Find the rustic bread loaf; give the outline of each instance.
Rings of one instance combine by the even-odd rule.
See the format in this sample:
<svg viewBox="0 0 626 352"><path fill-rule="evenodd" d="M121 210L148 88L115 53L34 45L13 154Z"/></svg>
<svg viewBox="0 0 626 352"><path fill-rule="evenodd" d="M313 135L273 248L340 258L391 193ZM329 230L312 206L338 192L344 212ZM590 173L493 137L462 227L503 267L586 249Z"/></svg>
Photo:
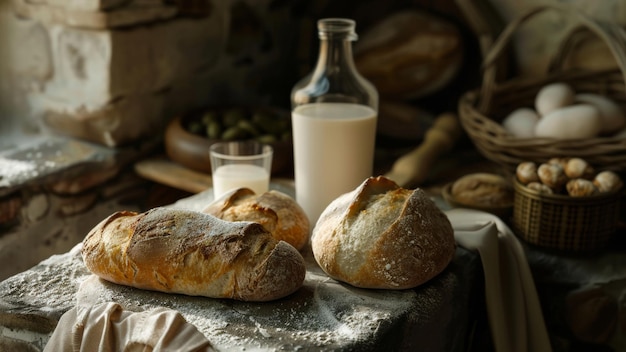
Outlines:
<svg viewBox="0 0 626 352"><path fill-rule="evenodd" d="M309 221L304 211L293 198L281 192L273 190L257 195L249 188L240 188L227 194L211 203L203 212L228 221L250 221L260 223L270 232L275 239L285 241L300 251L308 241L310 228Z"/></svg>
<svg viewBox="0 0 626 352"><path fill-rule="evenodd" d="M459 178L452 184L451 191L454 200L465 205L471 206L494 207L509 206L513 204L514 191L509 181L503 177L499 175L487 173L472 173Z"/></svg>
<svg viewBox="0 0 626 352"><path fill-rule="evenodd" d="M92 229L83 241L82 256L88 269L103 279L119 284L144 289L172 293L219 298L229 298L246 301L268 301L286 296L296 291L303 283L305 275L304 259L297 250L285 242L276 240L260 224L249 222L228 222L200 212L163 208L156 208L144 213L123 211L112 214Z"/></svg>
<svg viewBox="0 0 626 352"><path fill-rule="evenodd" d="M406 100L426 96L440 90L451 82L463 65L464 43L461 33L456 25L439 16L419 10L404 10L393 13L379 21L361 36L354 49L355 63L360 73L375 85L381 97L390 97L397 101Z"/></svg>
<svg viewBox="0 0 626 352"><path fill-rule="evenodd" d="M312 232L311 244L315 259L322 269L331 277L357 287L383 289L405 289L415 287L433 278L445 269L455 255L455 242L452 227L447 217L421 189L410 190L402 188L387 178L380 176L366 179L358 188L335 199L321 215Z"/></svg>

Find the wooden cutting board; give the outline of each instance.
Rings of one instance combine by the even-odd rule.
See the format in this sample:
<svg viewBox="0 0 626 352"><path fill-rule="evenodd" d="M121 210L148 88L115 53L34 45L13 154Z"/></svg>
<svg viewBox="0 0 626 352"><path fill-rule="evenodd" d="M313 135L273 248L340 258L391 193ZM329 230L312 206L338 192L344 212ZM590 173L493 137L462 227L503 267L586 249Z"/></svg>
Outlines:
<svg viewBox="0 0 626 352"><path fill-rule="evenodd" d="M156 157L154 158L141 160L134 165L135 172L145 178L171 187L193 193L199 193L212 187L212 180L211 175L192 170L185 167L170 160L165 157Z"/></svg>
<svg viewBox="0 0 626 352"><path fill-rule="evenodd" d="M164 156L162 157L156 157L142 160L134 164L135 172L142 177L155 182L192 193L199 193L212 188L212 180L211 175L193 170L174 162ZM295 188L293 179L287 178L272 178L270 182L270 189L280 191L291 196L295 196Z"/></svg>

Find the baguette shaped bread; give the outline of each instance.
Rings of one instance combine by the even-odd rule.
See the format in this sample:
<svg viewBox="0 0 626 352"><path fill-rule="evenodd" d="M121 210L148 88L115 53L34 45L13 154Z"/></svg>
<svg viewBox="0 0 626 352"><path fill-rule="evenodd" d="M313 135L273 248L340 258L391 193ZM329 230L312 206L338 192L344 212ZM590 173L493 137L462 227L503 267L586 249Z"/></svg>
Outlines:
<svg viewBox="0 0 626 352"><path fill-rule="evenodd" d="M143 213L123 211L114 213L94 227L83 241L82 254L85 264L91 272L108 281L137 288L164 292L216 298L228 298L245 301L269 301L286 296L296 291L303 283L306 271L303 258L297 250L285 242L276 240L260 224L249 222L228 222L200 212L163 208L155 208Z"/></svg>
<svg viewBox="0 0 626 352"><path fill-rule="evenodd" d="M258 195L248 188L240 188L226 194L213 202L202 211L206 213L227 221L250 221L260 223L270 232L275 239L285 241L300 251L307 242L309 237L310 226L308 218L303 210L293 198L279 191L271 190Z"/></svg>
<svg viewBox="0 0 626 352"><path fill-rule="evenodd" d="M313 229L311 241L314 257L322 269L332 278L363 288L388 289L405 289L415 287L433 278L446 268L454 256L456 247L452 227L447 217L421 189L410 190L402 188L389 179L380 176L367 178L358 188L335 199L324 211Z"/></svg>

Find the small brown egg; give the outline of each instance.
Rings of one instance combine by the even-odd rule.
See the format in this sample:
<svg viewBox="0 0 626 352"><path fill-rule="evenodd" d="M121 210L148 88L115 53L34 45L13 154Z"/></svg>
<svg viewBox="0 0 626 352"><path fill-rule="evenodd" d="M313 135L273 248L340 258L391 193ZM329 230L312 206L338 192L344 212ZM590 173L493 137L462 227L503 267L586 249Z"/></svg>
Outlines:
<svg viewBox="0 0 626 352"><path fill-rule="evenodd" d="M594 184L600 192L604 193L606 192L610 192L618 190L623 186L623 182L618 174L612 171L606 170L608 171L603 171L597 174L593 180Z"/></svg>
<svg viewBox="0 0 626 352"><path fill-rule="evenodd" d="M537 167L536 163L532 162L523 162L517 165L516 172L517 179L522 183L525 184L532 182L539 182L539 178L537 174Z"/></svg>
<svg viewBox="0 0 626 352"><path fill-rule="evenodd" d="M540 181L545 185L553 189L557 193L565 184L568 180L563 168L560 164L554 164L544 163L539 166L537 171Z"/></svg>
<svg viewBox="0 0 626 352"><path fill-rule="evenodd" d="M568 157L552 157L554 158L550 158L547 162L550 164L558 164L565 168L570 158Z"/></svg>
<svg viewBox="0 0 626 352"><path fill-rule="evenodd" d="M564 168L565 174L571 179L582 178L590 180L594 178L595 174L595 170L588 162L583 159L579 158L570 158L567 162Z"/></svg>
<svg viewBox="0 0 626 352"><path fill-rule="evenodd" d="M579 178L573 179L568 181L566 185L567 194L573 197L584 197L591 196L598 193L598 190L592 181L586 179Z"/></svg>
<svg viewBox="0 0 626 352"><path fill-rule="evenodd" d="M554 193L553 189L545 185L540 182L531 182L526 185L529 189L534 190L540 193L541 194L554 194Z"/></svg>

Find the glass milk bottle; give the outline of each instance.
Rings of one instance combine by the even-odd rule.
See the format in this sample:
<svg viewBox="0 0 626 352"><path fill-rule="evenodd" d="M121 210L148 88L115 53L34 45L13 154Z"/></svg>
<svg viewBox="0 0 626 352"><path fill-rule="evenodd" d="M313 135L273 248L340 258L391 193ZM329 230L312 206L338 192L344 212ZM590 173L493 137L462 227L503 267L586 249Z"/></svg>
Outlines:
<svg viewBox="0 0 626 352"><path fill-rule="evenodd" d="M291 95L294 150L294 171L296 200L307 214L311 223L315 224L319 216L329 203L342 194L353 190L367 178L372 175L373 167L378 105L378 94L374 86L358 73L354 63L352 51L352 41L356 41L355 21L341 18L320 19L317 24L320 42L319 53L316 65L313 71L294 86Z"/></svg>

